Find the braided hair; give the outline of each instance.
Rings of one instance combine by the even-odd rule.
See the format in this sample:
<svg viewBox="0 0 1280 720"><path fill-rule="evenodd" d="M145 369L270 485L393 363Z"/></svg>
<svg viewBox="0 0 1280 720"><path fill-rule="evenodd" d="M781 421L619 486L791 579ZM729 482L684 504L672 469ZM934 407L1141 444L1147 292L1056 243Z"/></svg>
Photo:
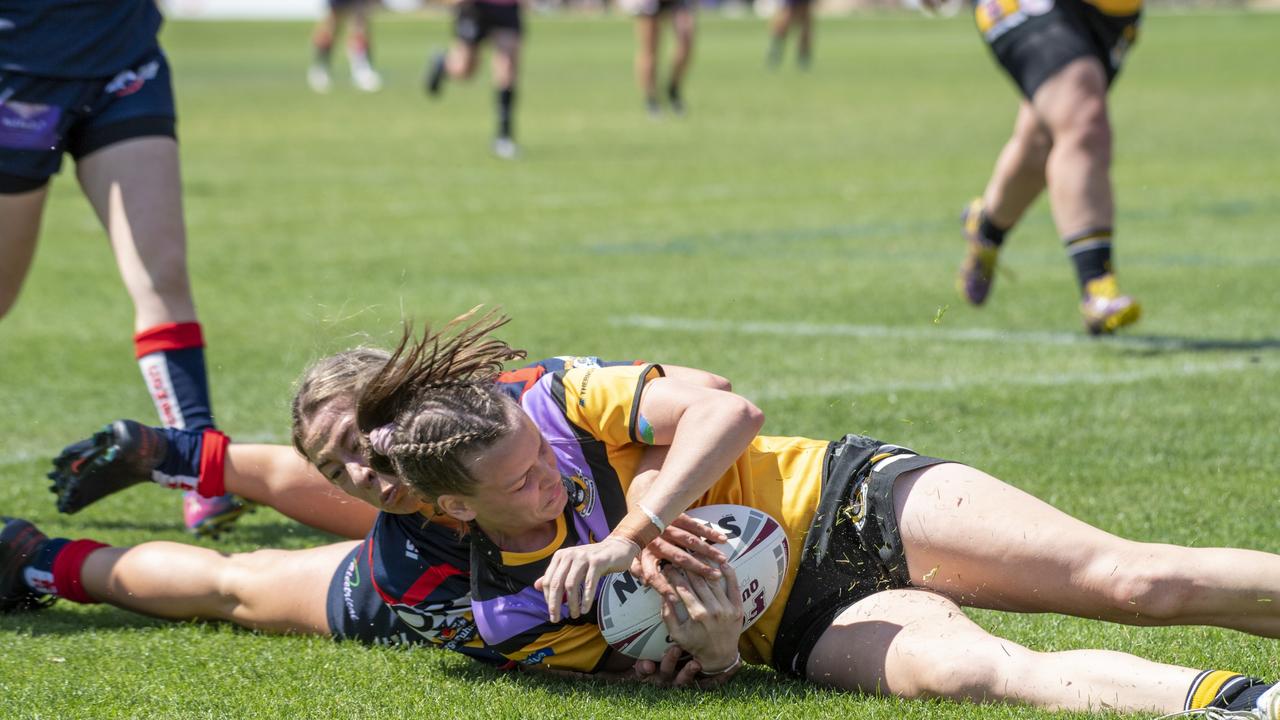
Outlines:
<svg viewBox="0 0 1280 720"><path fill-rule="evenodd" d="M422 338L414 342L412 328L407 323L402 340L387 363L363 388L356 403L356 424L364 436L377 439L365 446L370 465L376 471L401 477L429 499L444 494L472 494L475 482L462 461L464 454L485 448L511 431L520 409L493 383L505 362L526 357L525 353L487 335L510 321L495 310L476 317L477 307L434 332L425 327Z"/></svg>

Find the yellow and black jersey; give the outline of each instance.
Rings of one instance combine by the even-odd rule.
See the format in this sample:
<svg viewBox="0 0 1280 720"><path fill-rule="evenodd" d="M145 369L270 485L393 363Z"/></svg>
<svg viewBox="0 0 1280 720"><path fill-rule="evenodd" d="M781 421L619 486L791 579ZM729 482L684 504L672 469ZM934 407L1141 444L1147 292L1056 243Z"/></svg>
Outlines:
<svg viewBox="0 0 1280 720"><path fill-rule="evenodd" d="M647 382L663 375L659 365L637 367L582 367L545 375L521 397L521 404L552 448L570 497L552 542L541 550L525 553L505 553L477 532L472 547L472 603L475 617L484 641L512 660L580 671L597 670L609 650L599 633L594 617L551 624L542 593L532 587L557 549L602 540L626 513L626 494L652 432L639 410L639 399ZM729 503L751 506L769 513L783 525L792 541L788 575L779 596L756 624L743 636L742 649L748 661L769 662L781 614L794 579L800 553L821 495L823 461L830 443L808 439L759 436L752 441L749 449L694 505Z"/></svg>

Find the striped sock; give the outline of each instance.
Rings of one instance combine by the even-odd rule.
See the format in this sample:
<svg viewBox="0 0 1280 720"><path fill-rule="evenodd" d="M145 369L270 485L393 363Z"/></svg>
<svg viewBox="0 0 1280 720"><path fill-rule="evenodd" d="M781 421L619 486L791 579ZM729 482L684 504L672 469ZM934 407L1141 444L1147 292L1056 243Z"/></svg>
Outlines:
<svg viewBox="0 0 1280 720"><path fill-rule="evenodd" d="M53 538L44 544L23 570L23 579L31 590L38 593L51 595L79 603L90 604L98 602L84 590L81 575L84 563L92 552L107 545L90 540L70 540L63 538Z"/></svg>
<svg viewBox="0 0 1280 720"><path fill-rule="evenodd" d="M1253 709L1258 697L1271 685L1261 680L1233 672L1217 670L1206 670L1197 675L1188 691L1184 705L1184 711L1212 708L1230 710L1244 710Z"/></svg>
<svg viewBox="0 0 1280 720"><path fill-rule="evenodd" d="M1112 272L1112 228L1098 228L1074 235L1063 239L1063 243L1075 267L1082 294L1090 281Z"/></svg>

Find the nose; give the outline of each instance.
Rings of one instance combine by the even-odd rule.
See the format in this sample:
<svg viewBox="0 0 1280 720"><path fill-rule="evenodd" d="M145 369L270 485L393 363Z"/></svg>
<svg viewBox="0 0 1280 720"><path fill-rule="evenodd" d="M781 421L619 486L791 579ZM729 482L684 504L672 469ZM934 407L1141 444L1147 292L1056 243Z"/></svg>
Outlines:
<svg viewBox="0 0 1280 720"><path fill-rule="evenodd" d="M372 470L361 463L347 463L347 471L353 485L362 489L368 489L372 484L374 474Z"/></svg>

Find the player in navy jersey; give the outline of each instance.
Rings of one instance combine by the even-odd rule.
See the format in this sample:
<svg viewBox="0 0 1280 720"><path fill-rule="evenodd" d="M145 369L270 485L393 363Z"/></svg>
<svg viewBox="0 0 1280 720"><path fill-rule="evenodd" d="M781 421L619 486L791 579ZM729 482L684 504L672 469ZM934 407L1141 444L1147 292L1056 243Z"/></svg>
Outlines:
<svg viewBox="0 0 1280 720"><path fill-rule="evenodd" d="M329 0L327 12L317 24L312 34L313 60L307 74L308 85L317 93L327 93L331 88L332 83L330 70L333 46L345 23L351 24L348 42L348 62L352 81L357 89L367 92L375 92L381 89L382 80L372 63L372 43L370 17L376 6L376 0Z"/></svg>
<svg viewBox="0 0 1280 720"><path fill-rule="evenodd" d="M204 491L230 488L262 504L273 505L302 522L349 537L365 535L365 540L300 551L269 550L226 556L198 548L170 543L148 543L131 548L111 548L88 540L47 540L25 521L7 519L0 551L13 566L21 543L39 547L25 552L21 579L2 566L0 607L38 606L41 592L81 602L103 601L160 617L225 619L263 631L329 634L373 644L433 644L495 665L507 662L479 641L469 603L469 545L458 523L434 513L398 482L372 474L360 461L347 399L389 356L380 350L354 349L319 362L305 376L295 403L295 442L302 455L287 447L229 445L224 436L148 428L123 420L91 439L70 446L54 464L60 510L75 512L110 493L149 479L168 485L174 477L191 476ZM516 398L547 372L577 365L618 365L587 357L562 357L543 360L497 376L499 387ZM676 368L695 382L727 387L723 378L699 371ZM685 682L698 666L682 667L682 675L661 679ZM281 586L294 589L286 598L277 591Z"/></svg>
<svg viewBox="0 0 1280 720"><path fill-rule="evenodd" d="M0 318L13 308L34 255L50 178L59 171L65 153L75 160L78 182L107 232L122 278L135 307L134 344L139 368L164 425L199 430L214 426L207 379L203 337L189 287L173 97L169 65L155 37L162 20L153 0L0 0L0 219ZM185 523L198 535L216 535L247 508L233 497L202 498L189 493L184 500Z"/></svg>
<svg viewBox="0 0 1280 720"><path fill-rule="evenodd" d="M1280 720L1280 686L1237 673L1156 663L1130 654L1092 649L1038 652L991 634L964 616L962 605L1019 612L1052 612L1137 625L1203 624L1280 638L1280 610L1262 599L1280 596L1280 555L1236 548L1196 548L1126 540L1081 522L979 470L855 434L834 442L759 435L764 415L749 401L732 393L693 387L664 376L660 365L573 369L544 376L516 401L450 370L451 363L434 352L441 337L428 332L419 342L407 337L391 363L364 386L356 420L368 439L370 465L410 483L443 512L472 526L472 607L482 637L511 660L579 671L607 669L615 659L591 613L601 578L632 566L677 514L694 505L734 502L765 510L788 534L792 556L777 599L741 637L739 646L699 657L706 668L731 672L746 658L814 682L862 692L1028 705L1048 710L1088 711L1104 704L1118 712L1198 713L1202 716ZM668 453L653 479L634 480L638 457L654 446L668 446ZM474 352L501 357L513 351L495 338L476 336Z"/></svg>
<svg viewBox="0 0 1280 720"><path fill-rule="evenodd" d="M480 45L488 39L493 46L492 77L496 93L497 128L493 146L494 154L503 159L514 159L518 153L513 130L513 116L523 34L523 21L520 0L452 0L455 16L454 31L455 39L448 51L434 53L427 64L425 89L432 98L441 96L446 78L464 80L472 77L477 64Z"/></svg>

